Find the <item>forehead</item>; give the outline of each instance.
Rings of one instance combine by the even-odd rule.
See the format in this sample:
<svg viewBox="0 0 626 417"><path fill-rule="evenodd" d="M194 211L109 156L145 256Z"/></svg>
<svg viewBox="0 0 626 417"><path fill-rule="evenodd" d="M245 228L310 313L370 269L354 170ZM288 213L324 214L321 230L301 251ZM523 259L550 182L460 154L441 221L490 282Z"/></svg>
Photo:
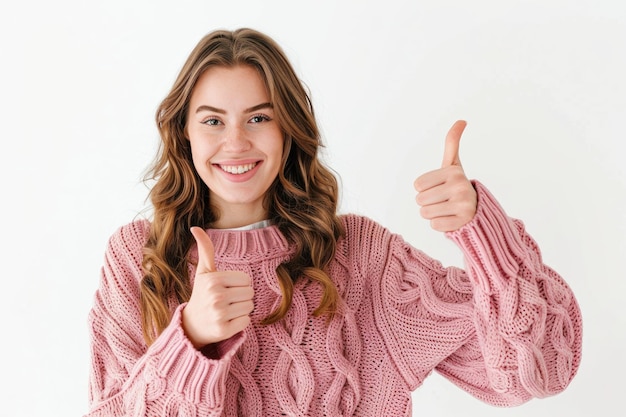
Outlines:
<svg viewBox="0 0 626 417"><path fill-rule="evenodd" d="M239 65L233 67L215 66L208 69L200 76L192 91L191 102L192 107L196 105L210 105L222 108L230 108L234 109L239 106L245 108L258 104L269 101L269 95L263 79L257 70L251 66L243 65Z"/></svg>

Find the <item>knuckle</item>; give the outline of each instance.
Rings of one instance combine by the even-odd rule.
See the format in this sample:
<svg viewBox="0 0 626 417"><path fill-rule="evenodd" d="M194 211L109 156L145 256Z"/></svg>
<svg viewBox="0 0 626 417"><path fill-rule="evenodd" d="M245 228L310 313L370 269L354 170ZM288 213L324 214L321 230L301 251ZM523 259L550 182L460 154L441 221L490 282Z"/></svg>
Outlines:
<svg viewBox="0 0 626 417"><path fill-rule="evenodd" d="M205 283L205 289L212 292L223 286L223 284L221 278L217 277L211 277L211 279L207 279Z"/></svg>
<svg viewBox="0 0 626 417"><path fill-rule="evenodd" d="M463 196L468 202L472 199L473 199L473 193L471 188L466 185L468 184L461 184L462 190L461 188L460 192Z"/></svg>
<svg viewBox="0 0 626 417"><path fill-rule="evenodd" d="M217 309L213 311L212 316L215 322L220 323L222 323L226 321L226 312L222 309ZM223 326L218 325L219 329Z"/></svg>
<svg viewBox="0 0 626 417"><path fill-rule="evenodd" d="M464 199L463 209L463 213L467 216L471 217L474 213L476 209L475 210L475 205L473 201L472 200L466 199L465 201Z"/></svg>
<svg viewBox="0 0 626 417"><path fill-rule="evenodd" d="M460 179L462 178L455 178L455 180L452 186L454 188L452 188L455 194L459 196L466 197L467 195L467 188L465 183Z"/></svg>
<svg viewBox="0 0 626 417"><path fill-rule="evenodd" d="M207 304L208 310L210 314L214 321L223 321L225 314L225 302L222 300L211 299Z"/></svg>
<svg viewBox="0 0 626 417"><path fill-rule="evenodd" d="M219 306L224 304L226 300L226 295L222 292L216 292L211 295L210 299L213 306Z"/></svg>

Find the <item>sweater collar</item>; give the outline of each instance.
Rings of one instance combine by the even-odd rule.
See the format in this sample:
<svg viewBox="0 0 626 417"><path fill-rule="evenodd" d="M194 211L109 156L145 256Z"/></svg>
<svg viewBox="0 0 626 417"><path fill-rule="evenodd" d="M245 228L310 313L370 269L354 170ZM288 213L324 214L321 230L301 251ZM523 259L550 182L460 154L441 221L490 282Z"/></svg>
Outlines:
<svg viewBox="0 0 626 417"><path fill-rule="evenodd" d="M264 220L262 220L258 222L235 228L230 228L226 230L237 231L250 230L263 228L271 225L271 221L268 219Z"/></svg>
<svg viewBox="0 0 626 417"><path fill-rule="evenodd" d="M270 225L265 227L248 230L210 229L206 230L214 245L216 260L220 259L228 259L228 263L237 262L248 263L252 261L278 257L284 257L292 251L287 240L275 225ZM192 260L197 260L197 248L194 244L190 254Z"/></svg>

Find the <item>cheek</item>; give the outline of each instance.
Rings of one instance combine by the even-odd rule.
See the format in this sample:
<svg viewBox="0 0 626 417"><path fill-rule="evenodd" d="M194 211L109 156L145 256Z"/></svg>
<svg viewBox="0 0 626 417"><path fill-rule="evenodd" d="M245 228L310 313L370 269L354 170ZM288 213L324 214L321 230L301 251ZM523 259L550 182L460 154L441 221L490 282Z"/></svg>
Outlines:
<svg viewBox="0 0 626 417"><path fill-rule="evenodd" d="M193 165L196 171L200 173L203 169L203 164L201 161L200 157L196 151L192 147L192 159Z"/></svg>
<svg viewBox="0 0 626 417"><path fill-rule="evenodd" d="M192 159L194 166L199 173L206 169L209 160L213 153L211 146L205 141L198 141L190 140L190 144Z"/></svg>
<svg viewBox="0 0 626 417"><path fill-rule="evenodd" d="M283 149L282 142L280 144L273 149L274 161L274 167L275 173L277 176L278 172L282 169L282 167Z"/></svg>
<svg viewBox="0 0 626 417"><path fill-rule="evenodd" d="M277 158L279 164L282 159L285 143L282 132L278 131L273 135L272 147L271 151L275 158Z"/></svg>

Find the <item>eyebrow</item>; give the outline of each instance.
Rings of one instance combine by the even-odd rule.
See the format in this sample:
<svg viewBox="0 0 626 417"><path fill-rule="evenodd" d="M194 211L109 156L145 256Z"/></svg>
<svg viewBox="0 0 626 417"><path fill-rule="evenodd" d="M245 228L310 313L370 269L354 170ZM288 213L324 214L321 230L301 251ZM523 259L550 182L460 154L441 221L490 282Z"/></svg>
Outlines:
<svg viewBox="0 0 626 417"><path fill-rule="evenodd" d="M207 105L201 105L196 109L196 113L203 111L209 111L218 113L222 114L226 114L226 110ZM268 108L273 108L273 106L270 102L266 102L251 107L244 110L244 113L250 113L261 109Z"/></svg>

